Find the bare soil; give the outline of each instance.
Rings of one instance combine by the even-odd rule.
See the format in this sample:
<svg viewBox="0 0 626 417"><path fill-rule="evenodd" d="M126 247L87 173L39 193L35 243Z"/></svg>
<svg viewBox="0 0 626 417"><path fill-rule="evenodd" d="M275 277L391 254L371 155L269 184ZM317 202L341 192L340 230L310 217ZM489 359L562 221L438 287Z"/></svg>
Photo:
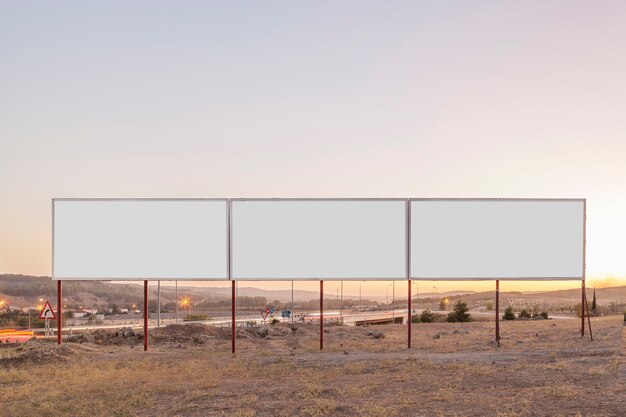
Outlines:
<svg viewBox="0 0 626 417"><path fill-rule="evenodd" d="M594 342L580 336L578 320L559 320L503 322L501 326L501 347L497 347L493 335L494 322L413 324L413 347L407 350L407 326L397 325L366 327L326 326L324 351L319 352L319 326L312 324L262 326L238 329L237 354L231 354L230 329L191 325L172 325L151 332L149 352L143 352L141 335L120 332L83 338L58 346L52 341L32 341L20 346L7 346L0 349L0 416L388 416L626 416L626 333L621 316L592 318Z"/></svg>

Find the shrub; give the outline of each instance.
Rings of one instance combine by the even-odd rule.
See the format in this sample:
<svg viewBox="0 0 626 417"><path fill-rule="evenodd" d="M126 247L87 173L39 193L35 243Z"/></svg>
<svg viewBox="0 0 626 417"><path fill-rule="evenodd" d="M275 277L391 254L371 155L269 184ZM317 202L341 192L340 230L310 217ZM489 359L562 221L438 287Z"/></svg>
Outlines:
<svg viewBox="0 0 626 417"><path fill-rule="evenodd" d="M435 319L435 315L436 314L432 313L428 308L421 313L419 317L419 321L423 323L433 323Z"/></svg>
<svg viewBox="0 0 626 417"><path fill-rule="evenodd" d="M466 303L458 300L454 307L453 311L448 314L447 318L447 322L468 322L471 320L468 311L469 310Z"/></svg>
<svg viewBox="0 0 626 417"><path fill-rule="evenodd" d="M414 323L420 323L420 316L416 314L417 315L412 315L411 318L411 322Z"/></svg>
<svg viewBox="0 0 626 417"><path fill-rule="evenodd" d="M531 314L525 309L522 309L519 314L518 317L521 318L531 318Z"/></svg>
<svg viewBox="0 0 626 417"><path fill-rule="evenodd" d="M191 321L208 320L209 318L209 316L208 315L199 313L200 314L194 314L188 315L182 320L185 321Z"/></svg>
<svg viewBox="0 0 626 417"><path fill-rule="evenodd" d="M510 306L505 309L505 311L503 317L504 320L514 320L515 318L515 314L512 306Z"/></svg>
<svg viewBox="0 0 626 417"><path fill-rule="evenodd" d="M544 311L540 313L540 316L544 318L544 319L548 319L549 317L547 312Z"/></svg>
<svg viewBox="0 0 626 417"><path fill-rule="evenodd" d="M269 324L273 325L279 323L280 321L280 320L276 318L272 318L269 323Z"/></svg>

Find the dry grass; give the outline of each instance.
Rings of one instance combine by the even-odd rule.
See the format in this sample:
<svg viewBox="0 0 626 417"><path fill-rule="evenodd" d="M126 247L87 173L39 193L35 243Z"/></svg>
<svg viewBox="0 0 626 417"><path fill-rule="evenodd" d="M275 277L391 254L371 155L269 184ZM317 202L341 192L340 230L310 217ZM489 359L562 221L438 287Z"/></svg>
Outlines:
<svg viewBox="0 0 626 417"><path fill-rule="evenodd" d="M324 352L317 351L319 330L315 325L302 326L294 333L268 339L243 338L238 341L238 354L231 356L229 339L216 337L199 346L187 344L180 348L170 344L155 345L148 353L126 347L69 348L61 361L26 364L0 368L0 416L294 416L542 416L621 416L626 409L626 392L623 379L624 357L620 357L623 329L621 317L594 318L594 342L579 337L577 320L561 320L502 323L502 347L498 349L492 341L493 323L441 324L414 324L413 350L406 349L406 326L376 327L385 332L385 339L370 339L363 328L330 327ZM3 357L19 354L4 347L0 352Z"/></svg>

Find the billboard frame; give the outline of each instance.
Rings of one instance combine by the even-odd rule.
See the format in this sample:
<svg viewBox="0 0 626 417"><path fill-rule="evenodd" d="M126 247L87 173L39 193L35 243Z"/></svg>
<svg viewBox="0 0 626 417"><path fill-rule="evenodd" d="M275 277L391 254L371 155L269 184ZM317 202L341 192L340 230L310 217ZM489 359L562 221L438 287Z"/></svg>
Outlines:
<svg viewBox="0 0 626 417"><path fill-rule="evenodd" d="M223 281L230 280L230 270L229 259L230 253L229 242L230 200L227 198L160 198L147 197L143 198L51 198L52 211L51 224L52 229L51 244L51 277L53 281L124 281L128 282L139 281ZM164 201L168 202L183 201L220 201L225 203L226 207L225 213L226 223L225 237L226 241L226 277L222 278L202 278L168 277L163 278L153 277L117 277L108 279L104 278L99 279L95 278L77 277L55 277L54 261L55 243L55 203L58 201L99 201L126 202L130 201L143 202L155 202Z"/></svg>
<svg viewBox="0 0 626 417"><path fill-rule="evenodd" d="M232 251L232 217L232 203L236 202L255 201L260 202L267 201L271 202L292 201L328 202L341 201L347 202L351 201L358 202L374 202L378 201L385 202L401 202L405 203L410 200L406 198L362 198L355 197L351 198L230 198L231 221L229 225L230 229L229 235L230 237L230 250L229 254L232 272L232 260L233 256ZM231 276L231 280L256 282L263 281L278 281L282 282L295 281L386 281L396 281L409 279L407 273L404 273L402 277L352 277L348 278L334 277L311 277L291 279L254 278L238 277L235 278ZM405 219L404 223L405 231L405 252L403 265L406 270L406 264L410 263L409 243L410 233L407 228L407 223L408 215L405 211Z"/></svg>
<svg viewBox="0 0 626 417"><path fill-rule="evenodd" d="M582 203L583 213L581 235L582 233L582 256L581 275L574 277L496 277L459 277L451 278L415 276L409 272L409 279L421 281L491 281L495 280L508 281L576 281L585 280L586 274L586 198L408 198L410 212L412 202L435 201L458 202L557 202ZM408 227L409 239L411 239L410 224Z"/></svg>

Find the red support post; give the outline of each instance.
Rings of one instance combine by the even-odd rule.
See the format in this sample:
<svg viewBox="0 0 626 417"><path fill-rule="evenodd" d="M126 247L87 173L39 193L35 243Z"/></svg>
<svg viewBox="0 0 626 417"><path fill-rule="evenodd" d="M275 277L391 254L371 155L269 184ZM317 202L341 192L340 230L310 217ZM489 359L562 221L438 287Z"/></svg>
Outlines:
<svg viewBox="0 0 626 417"><path fill-rule="evenodd" d="M148 351L148 282L146 279L144 282L144 351Z"/></svg>
<svg viewBox="0 0 626 417"><path fill-rule="evenodd" d="M233 355L236 351L236 281L232 281L232 348L231 348Z"/></svg>
<svg viewBox="0 0 626 417"><path fill-rule="evenodd" d="M583 279L582 282L581 286L582 290L581 295L582 293L581 302L581 336L582 338L585 334L585 302L586 296L585 291L585 279Z"/></svg>
<svg viewBox="0 0 626 417"><path fill-rule="evenodd" d="M411 342L412 336L411 338L412 322L412 311L411 304L412 306L411 300L412 294L411 287L412 289L411 281L409 278L408 283L408 349L412 348L411 347Z"/></svg>
<svg viewBox="0 0 626 417"><path fill-rule="evenodd" d="M60 346L62 342L62 286L62 282L60 279L57 283L57 342Z"/></svg>
<svg viewBox="0 0 626 417"><path fill-rule="evenodd" d="M320 350L323 350L324 342L324 326L323 305L323 280L320 280Z"/></svg>
<svg viewBox="0 0 626 417"><path fill-rule="evenodd" d="M499 280L496 280L496 292L495 297L496 295L495 306L495 317L496 323L495 336L498 348L499 346L500 348L500 328L499 323L500 325L499 308Z"/></svg>

